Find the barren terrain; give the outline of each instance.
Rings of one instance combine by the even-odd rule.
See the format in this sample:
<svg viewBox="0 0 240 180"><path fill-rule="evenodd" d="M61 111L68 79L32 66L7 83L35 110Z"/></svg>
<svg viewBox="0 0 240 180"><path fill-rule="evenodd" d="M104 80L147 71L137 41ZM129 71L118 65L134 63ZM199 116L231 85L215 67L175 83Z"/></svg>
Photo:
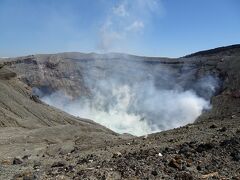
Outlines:
<svg viewBox="0 0 240 180"><path fill-rule="evenodd" d="M141 57L119 54L100 55L94 54L69 53L42 55L34 55L23 57L1 59L0 73L0 179L240 179L240 44L201 52L177 59ZM211 99L212 109L204 113L193 123L186 126L141 137L135 137L129 134L118 134L90 120L74 117L42 102L33 92L34 87L40 89L46 94L59 90L62 90L73 99L82 95L91 96L91 92L85 84L83 76L91 76L89 69L93 68L95 72L99 70L99 76L94 77L97 82L102 76L109 76L115 68L120 68L123 76L126 70L132 72L135 81L134 72L136 69L145 74L164 66L177 78L184 66L188 68L192 78L188 79L180 78L178 82L185 82L183 87L188 88L195 81L205 75L210 74L219 78L221 84ZM124 67L119 66L118 62L124 60L128 56L135 62L143 62L146 66L141 66L137 69L132 66ZM107 66L108 61L115 61L116 67ZM199 94L206 93L199 90Z"/></svg>

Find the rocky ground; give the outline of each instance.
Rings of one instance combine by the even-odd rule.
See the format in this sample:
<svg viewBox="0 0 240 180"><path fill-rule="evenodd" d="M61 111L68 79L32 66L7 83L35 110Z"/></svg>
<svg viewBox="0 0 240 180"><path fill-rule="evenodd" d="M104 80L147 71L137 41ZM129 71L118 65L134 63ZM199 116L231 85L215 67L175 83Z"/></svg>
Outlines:
<svg viewBox="0 0 240 180"><path fill-rule="evenodd" d="M51 144L44 150L35 155L30 151L26 150L24 155L15 158L3 159L1 167L2 177L6 178L14 174L13 179L239 179L240 171L240 132L239 127L240 118L236 116L223 121L191 124L184 127L168 131L150 135L145 137L113 140L107 140L103 143L98 145L94 144L89 148L81 147L82 139L76 139L73 141L68 141L61 145L57 144Z"/></svg>
<svg viewBox="0 0 240 180"><path fill-rule="evenodd" d="M211 100L212 110L203 114L195 123L178 128L142 137L134 137L127 134L119 135L91 121L75 118L43 103L28 90L34 81L34 86L54 88L59 88L58 83L64 86L64 82L58 82L48 87L47 85L54 81L56 74L48 74L52 71L46 72L47 80L41 79L38 74L31 79L26 71L28 62L30 70L34 70L32 63L34 57L4 60L0 68L0 82L1 86L0 107L0 135L0 179L186 179L240 179L240 70L240 46L234 46L197 53L183 58L184 62L195 66L194 76L210 72L217 74L222 81L220 89ZM173 61L166 59L147 59L152 62L159 61L166 64ZM71 86L77 88L79 81L71 80ZM69 92L74 98L74 88L70 88ZM58 80L64 77L58 75ZM44 64L48 62L45 57ZM70 81L66 77L65 82ZM81 92L80 87L77 92Z"/></svg>

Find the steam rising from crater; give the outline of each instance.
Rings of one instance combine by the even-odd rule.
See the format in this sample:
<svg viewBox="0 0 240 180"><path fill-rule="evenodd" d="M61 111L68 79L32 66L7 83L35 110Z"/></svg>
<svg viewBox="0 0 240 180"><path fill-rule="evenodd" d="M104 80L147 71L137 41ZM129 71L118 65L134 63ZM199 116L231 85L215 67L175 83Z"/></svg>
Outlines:
<svg viewBox="0 0 240 180"><path fill-rule="evenodd" d="M142 135L150 133L169 129L181 126L192 122L205 110L210 108L210 99L218 85L218 80L214 77L210 75L201 76L196 79L196 67L185 65L180 66L162 64L158 62L147 62L142 58L120 54L105 54L85 59L81 63L81 71L75 74L80 74L79 78L83 77L82 89L88 89L88 93L84 93L79 97L73 99L67 95L62 91L54 92L50 95L46 95L42 96L42 100L49 104L59 108L73 115L91 119L119 133L130 133L136 135ZM130 52L133 46L138 47L144 30L148 28L154 20L154 16L164 14L164 9L160 0L122 0L117 3L110 9L106 18L99 28L99 33L97 49L103 52L115 51ZM41 65L38 69L42 70Z"/></svg>
<svg viewBox="0 0 240 180"><path fill-rule="evenodd" d="M210 105L209 101L214 92L217 87L218 83L217 79L209 75L201 77L196 81L190 81L191 75L186 73L186 66L181 69L177 69L182 72L184 68L184 74L178 73L173 74L174 69L161 65L148 66L142 62L137 62L125 57L125 59L115 61L99 60L97 59L86 66L83 73L85 85L90 90L90 96L82 96L73 100L60 91L54 93L48 96L44 96L42 100L49 104L59 108L73 115L85 118L91 119L119 133L130 133L134 135L142 135L169 129L185 125L193 122L205 110L209 109Z"/></svg>

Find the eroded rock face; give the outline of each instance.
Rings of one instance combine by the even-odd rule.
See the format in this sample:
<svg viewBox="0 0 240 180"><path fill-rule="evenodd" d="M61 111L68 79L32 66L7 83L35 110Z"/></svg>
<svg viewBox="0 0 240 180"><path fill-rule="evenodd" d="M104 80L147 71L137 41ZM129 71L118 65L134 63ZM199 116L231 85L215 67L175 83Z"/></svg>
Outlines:
<svg viewBox="0 0 240 180"><path fill-rule="evenodd" d="M184 89L195 89L201 96L206 96L207 94L204 90L199 88L198 84L192 85L197 81L207 75L212 75L217 77L220 73L216 70L217 60L208 61L190 58L173 59L163 58L151 58L120 54L107 54L103 55L74 53L61 53L63 54L40 55L24 57L13 59L6 65L18 73L20 79L32 87L36 87L41 90L44 94L49 94L61 90L74 98L81 96L91 96L91 83L96 82L109 77L115 78L119 81L140 82L149 78L152 78L156 86L163 86L167 89L175 88L176 83Z"/></svg>
<svg viewBox="0 0 240 180"><path fill-rule="evenodd" d="M45 94L49 94L56 91L61 90L74 97L75 97L82 93L83 95L86 91L83 85L83 80L79 71L78 67L73 63L69 63L68 61L64 62L61 58L48 56L31 56L29 57L25 57L13 60L6 64L12 69L17 72L20 79L27 84L32 87L36 87L40 90Z"/></svg>

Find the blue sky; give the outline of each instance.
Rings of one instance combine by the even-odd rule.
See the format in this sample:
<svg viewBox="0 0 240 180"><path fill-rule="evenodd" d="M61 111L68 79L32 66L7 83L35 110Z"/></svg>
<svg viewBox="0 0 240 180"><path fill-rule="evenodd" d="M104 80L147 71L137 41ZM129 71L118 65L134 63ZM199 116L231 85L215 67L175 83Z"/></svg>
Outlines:
<svg viewBox="0 0 240 180"><path fill-rule="evenodd" d="M0 0L0 57L11 56L16 56L40 53L50 53L71 51L88 52L122 52L140 55L178 57L197 51L232 44L240 43L240 0L124 0Z"/></svg>

